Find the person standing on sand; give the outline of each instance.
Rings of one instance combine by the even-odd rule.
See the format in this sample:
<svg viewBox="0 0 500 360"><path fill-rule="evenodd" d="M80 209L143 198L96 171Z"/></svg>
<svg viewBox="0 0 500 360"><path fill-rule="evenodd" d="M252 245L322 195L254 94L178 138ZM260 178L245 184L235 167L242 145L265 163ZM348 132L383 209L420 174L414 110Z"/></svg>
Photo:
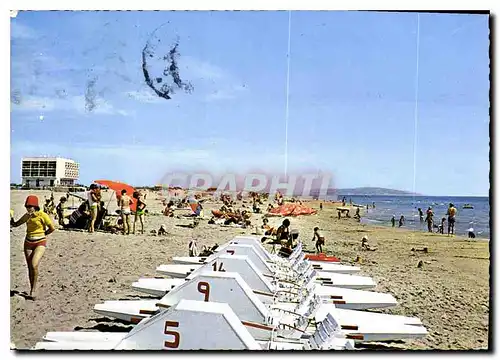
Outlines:
<svg viewBox="0 0 500 360"><path fill-rule="evenodd" d="M428 232L433 232L433 218L434 214L431 207L430 206L426 212L426 217L425 221L427 222L428 230Z"/></svg>
<svg viewBox="0 0 500 360"><path fill-rule="evenodd" d="M318 254L323 252L322 246L325 244L325 240L323 235L319 232L319 227L315 227L312 241L314 241L316 240L315 244L316 250Z"/></svg>
<svg viewBox="0 0 500 360"><path fill-rule="evenodd" d="M321 203L319 204L320 210L323 210L323 204Z"/></svg>
<svg viewBox="0 0 500 360"><path fill-rule="evenodd" d="M395 219L395 215L393 215L391 219L392 227L395 227L396 220Z"/></svg>
<svg viewBox="0 0 500 360"><path fill-rule="evenodd" d="M56 208L56 211L58 223L59 225L64 227L64 214L66 199L64 196L60 198L60 201Z"/></svg>
<svg viewBox="0 0 500 360"><path fill-rule="evenodd" d="M120 209L120 213L123 224L123 235L129 235L131 227L130 220L131 211L130 206L133 202L131 198L127 195L127 192L124 188L121 192L121 196L118 200L118 205Z"/></svg>
<svg viewBox="0 0 500 360"><path fill-rule="evenodd" d="M404 215L401 215L400 219L399 220L399 227L402 227L404 225L405 219Z"/></svg>
<svg viewBox="0 0 500 360"><path fill-rule="evenodd" d="M95 229L94 228L95 222L97 217L99 202L100 199L98 198L97 185L93 184L90 184L90 189L88 193L88 201L90 212L91 217L88 230L89 233L93 233Z"/></svg>
<svg viewBox="0 0 500 360"><path fill-rule="evenodd" d="M455 232L455 228L454 230L455 222L455 218L457 211L457 210L451 202L449 205L449 207L446 215L448 216L448 235L456 233Z"/></svg>
<svg viewBox="0 0 500 360"><path fill-rule="evenodd" d="M137 203L134 220L133 227L133 234L135 234L136 225L137 219L139 219L141 224L141 234L144 234L144 223L145 209L147 205L141 193L136 191L133 195L134 198L137 199Z"/></svg>
<svg viewBox="0 0 500 360"><path fill-rule="evenodd" d="M38 268L40 261L44 254L47 243L47 236L54 232L55 228L49 216L40 210L38 199L36 196L31 195L26 198L25 204L26 212L17 222L12 217L10 224L13 227L17 227L25 223L26 223L26 235L24 243L24 252L29 274L30 290L30 298L35 301L35 292L38 279Z"/></svg>

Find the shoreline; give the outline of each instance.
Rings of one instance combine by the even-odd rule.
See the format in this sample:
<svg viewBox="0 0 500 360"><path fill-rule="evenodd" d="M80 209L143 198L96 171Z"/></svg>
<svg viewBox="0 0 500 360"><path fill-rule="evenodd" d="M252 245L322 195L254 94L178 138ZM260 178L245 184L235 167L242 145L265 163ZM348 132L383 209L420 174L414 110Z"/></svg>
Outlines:
<svg viewBox="0 0 500 360"><path fill-rule="evenodd" d="M361 217L361 224L383 228L392 228L392 226L389 219L385 222L382 220L374 219L370 219L364 216L366 212L366 207L360 207ZM426 228L424 222L421 229L414 227L403 226L403 228L409 231L413 231L419 233L425 233L429 234ZM476 234L476 239L470 239L470 241L484 241L489 242L491 237L491 233L489 228L488 233L489 236L484 236ZM323 206L342 206L342 203L337 201L333 202L329 201L327 202L323 202ZM318 208L321 201L317 200L313 200L311 201L305 201L306 203L316 205ZM351 212L354 212L357 206L346 204L345 207L351 208ZM467 235L459 235L455 234L454 237L459 237L463 238L468 239ZM421 222L412 219L412 223L419 223ZM443 235L438 233L432 232L438 236ZM373 207L369 209L373 212ZM396 226L395 229L401 229ZM445 232L444 236L448 236ZM482 198L489 198L487 197L479 197Z"/></svg>
<svg viewBox="0 0 500 360"><path fill-rule="evenodd" d="M452 238L460 238L466 241L474 242L475 241L479 241L490 242L490 237L483 237L479 235L476 234L476 238L470 239L465 235L453 235L449 236L445 233L446 234L434 233L436 232L430 233L428 231L405 227L406 228L402 228L394 227L395 230L396 229L405 230L410 232L430 234L433 234L437 236ZM373 224L368 221L364 223L364 224L371 227L377 227L381 229L388 228L393 228L390 224L385 225L379 224ZM363 225L363 220L361 222Z"/></svg>

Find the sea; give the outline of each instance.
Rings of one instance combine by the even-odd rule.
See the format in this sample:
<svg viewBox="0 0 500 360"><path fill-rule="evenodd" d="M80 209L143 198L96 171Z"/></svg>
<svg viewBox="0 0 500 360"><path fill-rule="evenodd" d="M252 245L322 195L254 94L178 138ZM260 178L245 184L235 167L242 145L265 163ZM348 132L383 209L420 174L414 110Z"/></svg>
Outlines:
<svg viewBox="0 0 500 360"><path fill-rule="evenodd" d="M453 203L457 210L455 229L456 235L468 235L468 228L473 228L477 238L486 239L490 239L490 208L489 197L450 197L444 196L440 197L434 196L390 196L376 195L368 196L350 195L345 195L347 205L351 199L354 204L364 205L364 213L362 217L362 223L371 224L381 226L392 226L391 221L393 214L396 218L396 228L398 225L398 220L402 214L405 218L405 228L423 231L427 231L427 224L424 222L420 222L417 208L421 208L424 213L424 220L427 207L432 206L436 223L443 217L447 217L446 214L449 203ZM463 209L464 204L469 204L473 206L473 209ZM343 195L338 195L338 200L342 199ZM447 221L445 224L445 234L447 231ZM371 208L373 203L375 203L375 208ZM369 209L365 210L368 203Z"/></svg>

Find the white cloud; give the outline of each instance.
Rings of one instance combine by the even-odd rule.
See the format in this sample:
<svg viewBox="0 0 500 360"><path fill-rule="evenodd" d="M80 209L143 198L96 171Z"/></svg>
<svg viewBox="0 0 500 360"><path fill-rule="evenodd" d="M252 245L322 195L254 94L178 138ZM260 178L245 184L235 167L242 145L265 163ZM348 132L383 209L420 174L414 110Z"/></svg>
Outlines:
<svg viewBox="0 0 500 360"><path fill-rule="evenodd" d="M177 165L184 166L198 162L217 168L226 168L235 164L252 167L262 165L262 159L255 154L246 152L229 154L225 149L216 150L197 147L193 148L167 147L156 145L142 145L130 143L106 145L108 144L84 143L63 144L26 141L14 141L11 146L11 154L21 154L25 155L36 154L43 148L47 156L74 156L103 158L110 157L120 160L125 160L132 165L141 165L146 168L145 163L153 163ZM284 154L269 150L266 154L266 167L273 168L280 168L284 162ZM315 157L314 155L306 152L289 153L290 163L312 163Z"/></svg>
<svg viewBox="0 0 500 360"><path fill-rule="evenodd" d="M11 20L11 38L14 39L36 39L38 36L37 32L31 28L21 23L17 19L15 20Z"/></svg>
<svg viewBox="0 0 500 360"><path fill-rule="evenodd" d="M165 101L159 97L155 94L154 94L152 90L147 89L143 89L139 91L129 91L125 93L128 97L143 103L159 103Z"/></svg>
<svg viewBox="0 0 500 360"><path fill-rule="evenodd" d="M217 90L205 96L205 101L209 102L221 100L225 100L237 98L242 92L246 91L246 87L242 85L235 85L231 86L228 86L219 90Z"/></svg>
<svg viewBox="0 0 500 360"><path fill-rule="evenodd" d="M22 97L18 103L12 103L11 111L47 113L55 111L59 111L76 112L80 114L89 114L112 115L130 116L129 112L122 109L117 109L109 102L102 98L96 98L94 101L95 107L91 112L87 111L84 96L80 95L78 96L74 96L64 99L44 97L38 97L34 96Z"/></svg>
<svg viewBox="0 0 500 360"><path fill-rule="evenodd" d="M215 80L227 78L228 74L221 68L207 61L197 59L193 57L189 56L182 56L180 62L180 66L183 71L184 69L183 75L192 79L198 79Z"/></svg>
<svg viewBox="0 0 500 360"><path fill-rule="evenodd" d="M54 100L50 98L33 96L26 98L22 97L19 101L19 103L12 103L12 110L30 111L34 111L38 112L42 111L47 112L54 110L55 106Z"/></svg>
<svg viewBox="0 0 500 360"><path fill-rule="evenodd" d="M228 71L213 63L190 56L181 56L179 63L179 70L181 78L185 81L191 82L194 87L193 95L202 101L208 102L234 99L241 95L244 91L247 91L247 87L242 85L242 81ZM157 96L150 89L145 89L140 91L130 91L125 94L130 97L145 103L159 103L165 101Z"/></svg>
<svg viewBox="0 0 500 360"><path fill-rule="evenodd" d="M11 157L27 156L32 155L40 155L70 157L80 161L84 159L90 163L94 163L98 166L104 162L108 163L110 167L113 167L126 165L132 172L136 172L138 167L152 171L156 169L164 169L173 166L189 166L189 164L198 164L206 162L211 158L216 159L212 153L206 150L193 148L191 149L169 148L154 145L150 146L139 145L130 143L108 145L91 143L74 143L69 145L61 144L26 141L16 141L11 144ZM43 149L43 154L40 154L40 149Z"/></svg>
<svg viewBox="0 0 500 360"><path fill-rule="evenodd" d="M71 158L81 163L81 177L85 179L103 177L119 178L123 181L133 183L151 183L161 181L168 174L178 172L187 173L208 172L214 175L218 175L230 173L241 174L258 171L270 173L281 173L284 169L284 155L274 151L267 151L265 163L255 152L241 151L237 153L229 152L224 149L205 149L198 145L192 148L170 147L155 145L137 145L132 142L112 145L89 143L60 144L47 142L15 141L11 145L11 163L17 166L22 156L59 156ZM290 163L289 172L299 172L304 169L310 169L314 155L306 153L291 153L289 157ZM300 160L310 160L304 164Z"/></svg>

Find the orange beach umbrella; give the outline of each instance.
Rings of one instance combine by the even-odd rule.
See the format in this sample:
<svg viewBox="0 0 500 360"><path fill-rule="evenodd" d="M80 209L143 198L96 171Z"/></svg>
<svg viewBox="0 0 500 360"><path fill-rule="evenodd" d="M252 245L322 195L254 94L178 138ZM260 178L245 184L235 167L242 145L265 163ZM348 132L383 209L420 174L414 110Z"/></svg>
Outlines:
<svg viewBox="0 0 500 360"><path fill-rule="evenodd" d="M117 181L105 180L95 180L94 183L105 186L106 187L114 191L115 191L118 200L121 196L121 192L122 190L126 190L128 195L132 198L133 204L131 208L135 210L137 201L134 197L133 199L132 194L136 191L135 188L125 183Z"/></svg>

